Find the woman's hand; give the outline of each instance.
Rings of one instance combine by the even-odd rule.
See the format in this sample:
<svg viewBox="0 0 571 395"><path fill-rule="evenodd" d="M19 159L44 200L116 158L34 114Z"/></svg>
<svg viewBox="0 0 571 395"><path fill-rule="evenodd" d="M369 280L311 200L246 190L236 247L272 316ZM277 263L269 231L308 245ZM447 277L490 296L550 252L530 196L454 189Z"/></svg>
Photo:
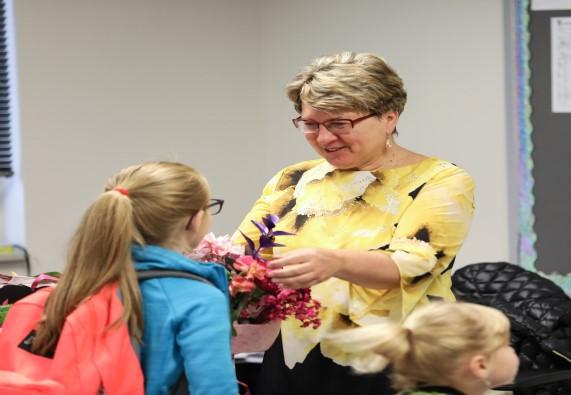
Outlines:
<svg viewBox="0 0 571 395"><path fill-rule="evenodd" d="M317 248L301 248L276 257L269 262L269 266L272 270L270 276L275 282L292 289L303 288L307 288L322 282L336 275L342 265L342 261L337 257L336 250L323 249Z"/></svg>
<svg viewBox="0 0 571 395"><path fill-rule="evenodd" d="M340 250L317 248L304 248L291 251L277 257L268 263L271 270L270 277L276 282L288 288L303 288L312 286L327 280L332 277L336 277L354 284L373 289L391 289L400 287L400 272L397 266L390 256L377 251Z"/></svg>

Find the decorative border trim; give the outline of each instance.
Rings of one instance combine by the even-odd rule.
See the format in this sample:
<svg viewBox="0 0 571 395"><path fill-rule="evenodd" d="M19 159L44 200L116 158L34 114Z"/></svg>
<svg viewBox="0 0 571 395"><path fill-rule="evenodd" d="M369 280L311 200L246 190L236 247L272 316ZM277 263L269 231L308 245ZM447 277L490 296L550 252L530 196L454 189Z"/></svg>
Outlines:
<svg viewBox="0 0 571 395"><path fill-rule="evenodd" d="M516 0L515 18L516 22L516 46L515 44L517 79L517 123L519 146L518 164L519 186L519 231L520 235L519 246L519 255L520 265L526 269L536 271L535 264L537 257L534 245L537 238L533 228L535 218L533 212L534 200L533 189L534 181L532 172L533 168L532 152L533 146L531 136L533 129L531 122L531 106L530 102L531 88L529 82L530 76L529 55L529 32L528 28L529 22L529 0Z"/></svg>

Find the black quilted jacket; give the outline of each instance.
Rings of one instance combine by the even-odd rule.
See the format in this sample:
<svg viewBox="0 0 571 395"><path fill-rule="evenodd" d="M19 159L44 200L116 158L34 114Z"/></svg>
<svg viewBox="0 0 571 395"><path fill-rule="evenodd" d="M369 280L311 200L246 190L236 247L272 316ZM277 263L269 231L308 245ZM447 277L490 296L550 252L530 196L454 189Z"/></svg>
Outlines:
<svg viewBox="0 0 571 395"><path fill-rule="evenodd" d="M452 277L454 292L458 299L494 307L504 312L510 320L512 328L512 343L520 358L520 371L566 369L571 369L571 300L559 286L549 280L515 265L503 262L473 264L457 270ZM571 394L571 382L563 382L533 394Z"/></svg>

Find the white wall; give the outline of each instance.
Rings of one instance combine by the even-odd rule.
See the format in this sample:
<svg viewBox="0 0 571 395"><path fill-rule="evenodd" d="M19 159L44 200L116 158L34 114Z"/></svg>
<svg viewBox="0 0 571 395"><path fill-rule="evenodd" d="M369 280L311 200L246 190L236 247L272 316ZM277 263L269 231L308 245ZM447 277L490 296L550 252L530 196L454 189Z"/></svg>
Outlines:
<svg viewBox="0 0 571 395"><path fill-rule="evenodd" d="M21 96L23 167L26 198L27 241L35 271L61 268L67 242L84 209L101 190L106 178L124 165L151 159L181 160L197 167L210 179L214 196L226 198L225 212L214 221L216 233L231 233L260 191L266 180L284 165L315 156L289 123L294 114L283 92L284 87L297 70L315 56L345 50L377 52L388 59L403 76L410 98L399 128L401 144L419 152L446 158L467 169L477 181L477 212L471 233L458 263L509 259L512 250L508 217L505 68L502 2L495 0L380 0L348 2L340 0L257 0L173 1L133 0L125 1L30 0L16 3L16 24Z"/></svg>

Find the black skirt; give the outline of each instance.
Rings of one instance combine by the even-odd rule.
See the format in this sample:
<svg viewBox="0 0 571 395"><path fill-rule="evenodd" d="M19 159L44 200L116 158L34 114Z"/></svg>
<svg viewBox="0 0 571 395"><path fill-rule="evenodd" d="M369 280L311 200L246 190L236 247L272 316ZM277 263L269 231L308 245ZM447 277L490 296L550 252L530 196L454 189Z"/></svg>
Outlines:
<svg viewBox="0 0 571 395"><path fill-rule="evenodd" d="M285 365L281 337L280 335L264 356L256 395L345 395L349 394L356 395L392 395L397 393L391 388L389 379L385 374L363 375L357 375L348 367L338 365L330 359L323 356L318 345L310 352L303 363L295 365L294 369L290 369Z"/></svg>

